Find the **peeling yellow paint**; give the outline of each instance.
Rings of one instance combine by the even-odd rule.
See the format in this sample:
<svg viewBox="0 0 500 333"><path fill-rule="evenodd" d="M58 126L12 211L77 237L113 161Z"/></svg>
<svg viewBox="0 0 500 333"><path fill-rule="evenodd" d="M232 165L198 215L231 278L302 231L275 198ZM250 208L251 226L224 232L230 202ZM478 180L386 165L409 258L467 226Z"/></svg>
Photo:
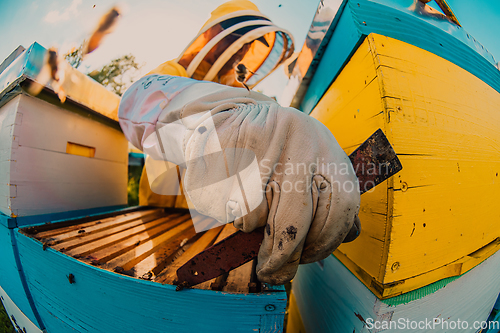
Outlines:
<svg viewBox="0 0 500 333"><path fill-rule="evenodd" d="M335 255L376 294L388 297L419 288L443 278L464 273L495 252L498 245L481 252L474 252L494 242L500 235L500 212L496 209L500 180L500 94L476 77L459 67L431 53L409 44L372 33L362 44L311 114L328 127L348 154L380 127L384 131L402 162L403 171L362 196L360 212L362 231L357 240L340 246Z"/></svg>

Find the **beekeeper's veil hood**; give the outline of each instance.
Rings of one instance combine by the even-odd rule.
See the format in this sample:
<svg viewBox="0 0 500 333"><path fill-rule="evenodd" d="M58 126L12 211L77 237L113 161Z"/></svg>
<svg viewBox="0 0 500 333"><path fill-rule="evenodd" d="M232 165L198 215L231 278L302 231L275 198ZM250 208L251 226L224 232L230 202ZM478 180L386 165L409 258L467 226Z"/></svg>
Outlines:
<svg viewBox="0 0 500 333"><path fill-rule="evenodd" d="M200 80L212 81L234 86L242 86L235 79L234 67L239 63L243 63L249 71L246 83L249 87L253 87L284 61L293 54L294 48L293 37L289 32L274 25L268 17L262 14L254 4L246 0L233 0L221 5L211 13L211 18L207 21L198 34L181 54L176 61L186 69L187 76Z"/></svg>

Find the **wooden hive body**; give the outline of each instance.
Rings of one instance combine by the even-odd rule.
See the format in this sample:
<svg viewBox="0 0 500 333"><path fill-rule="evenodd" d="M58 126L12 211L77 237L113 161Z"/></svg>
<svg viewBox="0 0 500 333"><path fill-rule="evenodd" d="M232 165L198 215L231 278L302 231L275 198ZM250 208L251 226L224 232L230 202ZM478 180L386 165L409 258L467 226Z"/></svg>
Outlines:
<svg viewBox="0 0 500 333"><path fill-rule="evenodd" d="M429 332L499 332L500 323L495 316L489 316L494 306L498 310L497 298L500 291L500 276L497 271L500 264L500 251L461 276L444 279L414 291L384 300L380 299L374 294L334 256L330 256L322 262L301 266L294 280L290 303L287 333L322 332L341 333L348 332L409 332L414 333Z"/></svg>
<svg viewBox="0 0 500 333"><path fill-rule="evenodd" d="M127 203L127 142L118 124L117 112L119 97L82 73L66 64L64 72L63 87L67 97L63 104L47 84L36 97L28 95L27 91L33 81L39 80L39 74L44 65L46 49L35 42L22 53L16 52L4 62L5 69L0 74L0 212L10 217L23 217L99 208L124 207Z"/></svg>
<svg viewBox="0 0 500 333"><path fill-rule="evenodd" d="M362 197L360 215L363 231L357 241L341 245L334 254L379 297L386 298L422 287L443 278L462 274L495 252L499 247L500 227L498 223L499 214L493 203L499 190L500 162L498 158L500 117L500 94L481 80L459 67L431 53L409 44L376 34L370 34L358 49L311 114L329 128L348 154L378 128L382 127L404 166L401 172Z"/></svg>
<svg viewBox="0 0 500 333"><path fill-rule="evenodd" d="M120 130L107 124L25 94L19 94L0 108L0 122L1 126L0 137L0 212L9 216L29 216L94 208L127 205L127 142Z"/></svg>
<svg viewBox="0 0 500 333"><path fill-rule="evenodd" d="M65 332L71 329L81 332L88 330L103 332L118 332L147 330L154 332L192 332L198 330L206 332L256 332L277 332L282 331L287 298L283 287L273 288L261 285L256 278L252 261L220 277L188 289L176 291L176 270L188 260L212 244L235 232L236 228L229 224L196 234L189 210L172 209L142 208L119 211L102 216L89 217L24 228L15 233L21 255L20 263L26 276L27 286L35 307L44 326L49 332ZM198 214L193 220L210 219ZM115 317L123 318L116 323Z"/></svg>

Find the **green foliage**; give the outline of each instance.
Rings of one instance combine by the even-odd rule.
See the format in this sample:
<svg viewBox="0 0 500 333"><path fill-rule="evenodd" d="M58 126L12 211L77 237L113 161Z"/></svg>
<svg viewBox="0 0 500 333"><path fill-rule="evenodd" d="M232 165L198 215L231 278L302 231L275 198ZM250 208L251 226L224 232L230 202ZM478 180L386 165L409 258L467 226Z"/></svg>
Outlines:
<svg viewBox="0 0 500 333"><path fill-rule="evenodd" d="M0 332L3 333L15 333L15 331L8 317L7 313L6 313L2 303L0 301Z"/></svg>
<svg viewBox="0 0 500 333"><path fill-rule="evenodd" d="M65 55L65 59L69 62L72 67L77 68L79 67L83 59L83 48L84 44L81 44L79 47L74 49L70 52Z"/></svg>
<svg viewBox="0 0 500 333"><path fill-rule="evenodd" d="M143 167L141 166L129 166L128 177L128 183L127 187L128 193L128 206L135 206L139 205L139 189L140 179Z"/></svg>
<svg viewBox="0 0 500 333"><path fill-rule="evenodd" d="M89 73L89 76L109 89L118 95L121 96L130 85L135 81L135 77L138 73L138 71L141 66L136 62L135 57L131 54L129 54L112 60L109 64L105 65L99 70L95 70Z"/></svg>

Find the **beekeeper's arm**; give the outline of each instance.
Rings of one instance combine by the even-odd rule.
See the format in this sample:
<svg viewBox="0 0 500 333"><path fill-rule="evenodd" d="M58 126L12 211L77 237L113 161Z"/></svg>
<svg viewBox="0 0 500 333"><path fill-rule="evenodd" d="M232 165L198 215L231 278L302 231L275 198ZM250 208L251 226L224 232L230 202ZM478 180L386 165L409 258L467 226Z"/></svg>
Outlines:
<svg viewBox="0 0 500 333"><path fill-rule="evenodd" d="M161 168L165 164L158 163L149 156L146 156L145 162L145 166L142 171L139 184L139 205L144 205L160 207L165 207L188 208L188 204L184 195L180 190L179 185L178 168L173 166L167 171ZM155 74L162 75L172 75L176 76L187 77L186 69L174 60L171 60L163 63L148 73L147 75ZM147 169L149 169L150 177L148 177Z"/></svg>
<svg viewBox="0 0 500 333"><path fill-rule="evenodd" d="M290 280L295 274L299 263L307 263L326 258L343 241L357 218L360 200L357 180L350 161L328 129L318 121L292 108L281 107L273 100L259 93L180 77L151 75L143 78L130 87L123 96L119 110L120 123L127 138L138 148L159 159L164 159L187 168L184 183L185 190L197 210L224 223L234 221L236 227L246 232L265 226L265 236L259 252L257 270L258 278L264 282L279 284Z"/></svg>

